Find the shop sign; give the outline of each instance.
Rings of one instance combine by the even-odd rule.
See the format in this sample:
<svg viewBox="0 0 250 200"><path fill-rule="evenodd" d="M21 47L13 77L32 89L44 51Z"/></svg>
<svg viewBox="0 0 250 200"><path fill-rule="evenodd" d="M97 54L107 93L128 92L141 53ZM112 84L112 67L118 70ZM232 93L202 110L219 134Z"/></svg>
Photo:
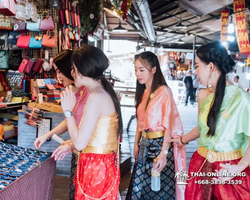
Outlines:
<svg viewBox="0 0 250 200"><path fill-rule="evenodd" d="M248 33L246 29L246 23L245 4L245 0L234 0L234 15L235 23L236 35L239 49L240 53L250 53L250 47L249 42Z"/></svg>
<svg viewBox="0 0 250 200"><path fill-rule="evenodd" d="M229 11L227 10L222 10L221 15L221 43L227 43L227 29L229 22Z"/></svg>

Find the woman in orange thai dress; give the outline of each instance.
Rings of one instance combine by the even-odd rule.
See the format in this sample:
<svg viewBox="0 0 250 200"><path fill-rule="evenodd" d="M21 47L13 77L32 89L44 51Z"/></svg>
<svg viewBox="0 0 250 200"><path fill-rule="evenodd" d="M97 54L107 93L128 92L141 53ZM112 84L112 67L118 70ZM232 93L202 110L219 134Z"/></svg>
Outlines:
<svg viewBox="0 0 250 200"><path fill-rule="evenodd" d="M70 89L61 94L61 102L68 126L68 128L72 143L58 147L54 152L52 156L57 160L61 160L74 148L81 152L75 177L75 186L76 190L75 197L76 200L88 200L97 199L110 200L117 199L118 195L120 176L118 157L118 143L119 134L122 130L122 124L121 113L118 99L113 89L109 83L105 78L103 73L107 68L109 64L109 60L101 50L92 46L85 45L73 52L72 59L72 75L75 80L76 87L84 86L88 88L90 92L85 108L83 116L79 127L77 127L72 111L76 102L75 97Z"/></svg>
<svg viewBox="0 0 250 200"><path fill-rule="evenodd" d="M144 52L135 56L134 66L135 64L135 74L138 80L136 90L137 129L134 147L134 155L137 160L135 165L126 199L129 200L155 200L162 199L175 200L173 199L182 200L184 197L185 186L177 185L175 179L175 172L180 170L185 171L186 169L186 153L185 148L179 149L171 143L167 143L166 140L177 137L182 136L183 132L182 124L171 90L167 85L160 68L159 62L157 56L151 52ZM154 159L158 160L154 167L160 172L161 184L160 191L155 192L151 188L151 174L152 164Z"/></svg>

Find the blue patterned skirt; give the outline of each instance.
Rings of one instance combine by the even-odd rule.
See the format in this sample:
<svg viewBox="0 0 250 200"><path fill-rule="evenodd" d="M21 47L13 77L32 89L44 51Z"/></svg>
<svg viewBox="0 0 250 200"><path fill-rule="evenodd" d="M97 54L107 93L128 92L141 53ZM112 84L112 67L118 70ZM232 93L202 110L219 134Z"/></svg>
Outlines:
<svg viewBox="0 0 250 200"><path fill-rule="evenodd" d="M140 149L138 159L135 163L127 195L125 200L161 200L165 199L170 200L175 200L175 168L173 150L173 144L170 148L167 157L167 164L161 172L161 187L160 191L156 192L151 190L151 170L154 157L155 158L160 154L163 141L163 136L162 138L158 138L150 140L143 138L140 143Z"/></svg>

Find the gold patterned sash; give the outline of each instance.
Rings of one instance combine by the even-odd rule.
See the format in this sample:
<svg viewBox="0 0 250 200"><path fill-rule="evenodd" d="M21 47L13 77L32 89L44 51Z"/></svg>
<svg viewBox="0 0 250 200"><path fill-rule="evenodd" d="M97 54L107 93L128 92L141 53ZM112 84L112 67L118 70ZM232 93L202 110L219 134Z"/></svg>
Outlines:
<svg viewBox="0 0 250 200"><path fill-rule="evenodd" d="M115 152L112 150L110 150L99 147L93 146L87 146L86 148L82 150L82 153L89 153L104 154L112 154Z"/></svg>
<svg viewBox="0 0 250 200"><path fill-rule="evenodd" d="M148 132L142 131L142 137L146 138L147 139L152 139L159 138L164 136L164 132L162 131Z"/></svg>
<svg viewBox="0 0 250 200"><path fill-rule="evenodd" d="M201 146L199 147L198 148L198 154L207 159L208 162L213 163L219 161L219 162L224 161L233 160L238 159L242 157L242 149L240 149L228 152L217 152L210 150L209 150L205 147Z"/></svg>

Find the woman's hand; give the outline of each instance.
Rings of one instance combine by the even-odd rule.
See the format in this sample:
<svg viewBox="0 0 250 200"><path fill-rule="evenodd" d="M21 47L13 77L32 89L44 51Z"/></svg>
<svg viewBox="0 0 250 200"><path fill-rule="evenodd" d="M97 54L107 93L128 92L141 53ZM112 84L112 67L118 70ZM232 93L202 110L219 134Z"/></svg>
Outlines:
<svg viewBox="0 0 250 200"><path fill-rule="evenodd" d="M154 164L153 168L156 169L157 169L157 171L159 174L166 165L167 164L167 160L166 155L165 155L161 152L158 156L157 158L156 156L157 162L158 163Z"/></svg>
<svg viewBox="0 0 250 200"><path fill-rule="evenodd" d="M219 165L223 168L218 171L219 170L215 170L216 172L221 173L225 172L229 174L231 173L233 175L234 173L236 174L240 173L245 170L248 165L247 165L244 163L240 163L236 165L225 164L221 164ZM217 178L213 178L213 180L218 181L227 181L233 179L235 176L221 176Z"/></svg>
<svg viewBox="0 0 250 200"><path fill-rule="evenodd" d="M64 112L68 110L68 111L72 111L75 106L76 102L76 98L75 95L71 89L67 88L66 88L64 92L60 93L62 94L60 95L62 108Z"/></svg>
<svg viewBox="0 0 250 200"><path fill-rule="evenodd" d="M65 156L72 152L71 147L71 146L67 144L68 145L62 145L57 148L53 153L51 157L53 158L53 156L55 161L58 160L63 160Z"/></svg>
<svg viewBox="0 0 250 200"><path fill-rule="evenodd" d="M42 145L42 144L49 138L45 136L47 135L42 135L44 136L41 136L37 138L36 139L34 143L34 145L36 149L40 149Z"/></svg>
<svg viewBox="0 0 250 200"><path fill-rule="evenodd" d="M170 140L166 140L167 143L171 143L172 142L177 144L179 149L183 147L184 145L181 141L180 137L176 138Z"/></svg>
<svg viewBox="0 0 250 200"><path fill-rule="evenodd" d="M140 145L136 144L134 146L134 152L133 152L135 160L136 159L138 159L139 151L139 146Z"/></svg>

